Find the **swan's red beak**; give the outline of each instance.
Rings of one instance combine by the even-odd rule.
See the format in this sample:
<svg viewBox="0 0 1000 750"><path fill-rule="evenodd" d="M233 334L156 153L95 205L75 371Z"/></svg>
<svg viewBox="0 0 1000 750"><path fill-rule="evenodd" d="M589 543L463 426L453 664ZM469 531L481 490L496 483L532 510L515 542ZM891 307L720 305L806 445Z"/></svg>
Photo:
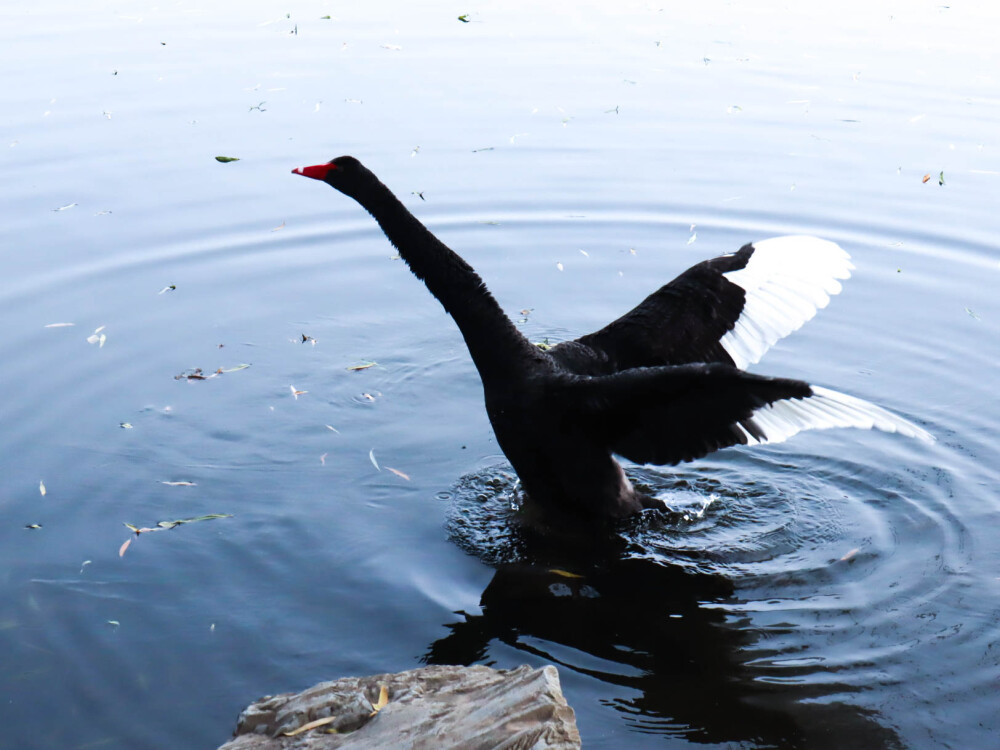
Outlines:
<svg viewBox="0 0 1000 750"><path fill-rule="evenodd" d="M336 165L330 163L311 166L299 167L292 170L292 173L319 180L325 180L328 173L332 170L336 169Z"/></svg>

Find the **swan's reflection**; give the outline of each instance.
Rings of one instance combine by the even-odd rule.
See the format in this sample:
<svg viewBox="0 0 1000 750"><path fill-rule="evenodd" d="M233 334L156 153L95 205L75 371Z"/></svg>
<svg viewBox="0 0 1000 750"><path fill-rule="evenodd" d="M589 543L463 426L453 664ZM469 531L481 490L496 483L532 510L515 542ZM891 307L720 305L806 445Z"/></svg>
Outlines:
<svg viewBox="0 0 1000 750"><path fill-rule="evenodd" d="M833 701L851 689L830 679L821 684L790 671L784 681L771 680L751 663L769 655L764 636L745 619L737 619L726 605L734 601L733 585L725 576L687 571L660 561L630 557L627 543L620 538L605 543L592 540L574 558L565 545L553 556L551 544L545 548L544 562L501 564L481 597L481 614L458 613L462 619L446 624L451 633L431 644L423 659L430 664L468 664L490 660L490 642L498 641L594 679L635 690L634 698L613 702L637 731L667 735L700 743L740 743L740 747L881 748L902 746L894 734L863 709ZM575 660L566 646L583 653Z"/></svg>

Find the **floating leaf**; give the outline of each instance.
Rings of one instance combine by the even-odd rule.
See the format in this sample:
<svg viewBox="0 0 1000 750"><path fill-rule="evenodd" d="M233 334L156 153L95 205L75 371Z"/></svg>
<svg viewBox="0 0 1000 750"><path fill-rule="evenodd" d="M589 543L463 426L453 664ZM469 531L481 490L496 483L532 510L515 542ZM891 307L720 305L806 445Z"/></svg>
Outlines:
<svg viewBox="0 0 1000 750"><path fill-rule="evenodd" d="M130 537L122 544L119 550L119 557L123 557L123 556L130 545L133 539Z"/></svg>
<svg viewBox="0 0 1000 750"><path fill-rule="evenodd" d="M561 569L554 568L547 571L549 572L565 578L574 579L582 579L584 576L577 574L572 573L568 571Z"/></svg>
<svg viewBox="0 0 1000 750"><path fill-rule="evenodd" d="M39 486L39 490L41 495L44 496L47 494L47 491L43 481L40 481Z"/></svg>
<svg viewBox="0 0 1000 750"><path fill-rule="evenodd" d="M373 717L388 704L388 691L386 685L380 686L380 691L378 701L372 705L372 711L369 716Z"/></svg>
<svg viewBox="0 0 1000 750"><path fill-rule="evenodd" d="M361 364L350 366L346 368L349 371L359 371L371 368L377 366L377 362L372 361Z"/></svg>
<svg viewBox="0 0 1000 750"><path fill-rule="evenodd" d="M386 466L385 469L407 481L411 481L410 476L403 472L394 468Z"/></svg>
<svg viewBox="0 0 1000 750"><path fill-rule="evenodd" d="M374 455L373 448L369 454L370 461L376 469L376 470L381 471L381 469Z"/></svg>
<svg viewBox="0 0 1000 750"><path fill-rule="evenodd" d="M224 163L228 163L238 161L241 159L237 157L221 156L216 156L215 158L217 162Z"/></svg>
<svg viewBox="0 0 1000 750"><path fill-rule="evenodd" d="M34 530L42 528L42 525L40 524L31 523L26 525L25 528L30 530Z"/></svg>
<svg viewBox="0 0 1000 750"><path fill-rule="evenodd" d="M283 736L295 736L313 729L333 723L337 718L333 716L332 716L319 719L309 722L294 730L287 732L283 732Z"/></svg>

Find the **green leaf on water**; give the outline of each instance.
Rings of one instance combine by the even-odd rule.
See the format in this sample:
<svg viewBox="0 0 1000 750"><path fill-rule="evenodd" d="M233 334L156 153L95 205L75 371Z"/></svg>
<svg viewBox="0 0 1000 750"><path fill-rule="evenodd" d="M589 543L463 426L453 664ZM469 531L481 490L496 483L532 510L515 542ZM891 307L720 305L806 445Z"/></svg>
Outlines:
<svg viewBox="0 0 1000 750"><path fill-rule="evenodd" d="M235 162L241 160L237 157L221 156L216 156L215 158L218 162L223 163Z"/></svg>

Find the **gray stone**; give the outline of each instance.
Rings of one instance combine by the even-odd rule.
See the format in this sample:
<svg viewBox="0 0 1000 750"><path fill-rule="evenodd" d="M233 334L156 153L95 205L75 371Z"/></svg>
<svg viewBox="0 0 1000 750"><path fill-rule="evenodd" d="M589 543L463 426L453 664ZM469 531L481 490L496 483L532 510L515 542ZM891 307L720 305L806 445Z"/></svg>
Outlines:
<svg viewBox="0 0 1000 750"><path fill-rule="evenodd" d="M353 750L479 750L574 750L581 746L574 713L562 694L556 669L550 665L538 670L525 666L510 670L496 670L486 667L433 666L399 673L323 682L300 693L287 693L260 699L241 712L234 738L218 750L332 750L338 748ZM313 721L333 718L326 724L289 736L285 735ZM373 715L382 685L387 688L388 703Z"/></svg>

